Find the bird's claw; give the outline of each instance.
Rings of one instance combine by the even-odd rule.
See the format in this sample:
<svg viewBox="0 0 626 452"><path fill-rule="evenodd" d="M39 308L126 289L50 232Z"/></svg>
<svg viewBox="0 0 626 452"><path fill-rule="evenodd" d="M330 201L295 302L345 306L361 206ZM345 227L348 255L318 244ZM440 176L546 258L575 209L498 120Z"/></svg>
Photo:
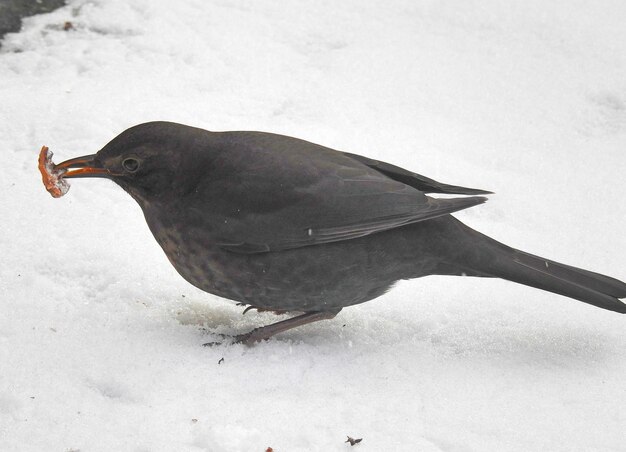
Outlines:
<svg viewBox="0 0 626 452"><path fill-rule="evenodd" d="M257 341L250 341L251 337L251 333L246 333L233 336L224 334L214 334L222 339L221 340L209 342L202 344L205 347L210 347L224 345L230 345L239 344L252 345L252 343Z"/></svg>
<svg viewBox="0 0 626 452"><path fill-rule="evenodd" d="M246 307L243 312L242 315L244 315L249 311L254 309L258 310L260 309L254 306L250 305L251 306Z"/></svg>
<svg viewBox="0 0 626 452"><path fill-rule="evenodd" d="M287 310L271 309L258 307L253 305L249 305L251 306L246 307L241 315L245 315L248 311L252 310L256 310L258 312L271 312L277 315L282 315L288 312ZM245 304L243 303L239 303L236 305L241 306L245 306Z"/></svg>
<svg viewBox="0 0 626 452"><path fill-rule="evenodd" d="M202 346L207 347L217 346L220 345L224 344L226 339L232 338L233 337L228 335L217 333L213 334L221 338L221 339L222 340L209 342L202 344Z"/></svg>

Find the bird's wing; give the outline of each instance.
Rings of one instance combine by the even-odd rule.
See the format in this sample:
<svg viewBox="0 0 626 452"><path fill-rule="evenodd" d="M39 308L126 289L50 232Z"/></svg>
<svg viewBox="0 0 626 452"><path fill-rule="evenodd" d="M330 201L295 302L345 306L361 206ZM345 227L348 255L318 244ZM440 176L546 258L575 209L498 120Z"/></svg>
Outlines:
<svg viewBox="0 0 626 452"><path fill-rule="evenodd" d="M483 203L487 198L477 197L445 199L430 198L417 188L391 177L349 155L294 138L268 134L251 133L230 139L227 157L215 163L220 171L213 174L207 187L200 190L202 202L209 200L214 232L221 247L230 251L244 254L277 251L352 239L433 218Z"/></svg>
<svg viewBox="0 0 626 452"><path fill-rule="evenodd" d="M345 153L344 154L393 179L415 188L425 193L459 194L464 195L479 195L492 194L492 192L484 190L451 185L442 183L391 164L372 159L355 154Z"/></svg>
<svg viewBox="0 0 626 452"><path fill-rule="evenodd" d="M220 241L220 246L224 249L238 253L249 254L284 250L357 238L382 231L433 218L477 205L486 201L485 197L472 197L468 198L440 199L429 199L421 208L396 214L375 217L370 214L364 214L363 219L357 222L340 224L331 220L324 226L314 226L308 227L301 225L293 227L289 233L269 234L263 237L255 233L256 237L241 241L233 240ZM300 220L310 218L310 224L319 224L320 217L316 215L314 219L305 212L300 212ZM374 204L376 200L371 200L370 204Z"/></svg>

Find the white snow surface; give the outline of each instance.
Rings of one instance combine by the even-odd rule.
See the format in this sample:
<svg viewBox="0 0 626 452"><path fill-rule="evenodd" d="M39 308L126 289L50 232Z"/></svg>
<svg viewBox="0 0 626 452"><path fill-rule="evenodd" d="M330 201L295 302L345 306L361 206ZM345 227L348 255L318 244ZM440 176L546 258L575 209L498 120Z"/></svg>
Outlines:
<svg viewBox="0 0 626 452"><path fill-rule="evenodd" d="M135 202L110 180L74 179L70 193L56 201L45 191L36 167L39 147L49 145L57 161L95 152L126 127L150 120L169 120L214 130L262 130L286 134L391 162L447 183L494 190L489 202L455 215L473 227L516 248L626 280L626 4L622 1L537 0L375 1L71 0L65 8L25 20L21 33L6 35L0 57L0 146L2 153L0 263L0 451L265 451L268 446L275 451L623 451L626 447L626 318L573 300L498 279L431 277L401 283L375 301L345 309L334 319L295 329L253 347L236 345L207 348L200 344L216 339L210 332L239 333L276 320L272 314L242 313L242 308L192 287L175 272L151 235ZM347 435L364 440L354 447L344 442ZM63 31L63 22L72 21L73 30Z"/></svg>

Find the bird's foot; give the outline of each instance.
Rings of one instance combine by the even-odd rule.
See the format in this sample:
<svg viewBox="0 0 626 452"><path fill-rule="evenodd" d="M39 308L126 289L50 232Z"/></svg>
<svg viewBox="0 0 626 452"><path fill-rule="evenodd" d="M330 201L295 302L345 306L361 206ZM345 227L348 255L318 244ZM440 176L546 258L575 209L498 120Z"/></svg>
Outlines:
<svg viewBox="0 0 626 452"><path fill-rule="evenodd" d="M228 344L244 344L249 346L261 341L266 340L274 335L291 329L300 326L321 320L334 318L340 310L328 312L311 312L307 313L269 325L257 328L247 333L233 336L220 334L218 335L226 340L222 341L216 341L203 344L205 346L210 346Z"/></svg>
<svg viewBox="0 0 626 452"><path fill-rule="evenodd" d="M209 342L202 344L205 347L210 347L224 345L230 345L239 344L252 345L253 343L267 338L256 338L250 340L256 330L254 330L248 333L236 335L216 334L221 340Z"/></svg>
<svg viewBox="0 0 626 452"><path fill-rule="evenodd" d="M223 334L215 333L214 336L218 336L221 340L209 342L202 344L202 346L207 347L217 346L222 345L226 343L231 343L227 340L233 337L228 335Z"/></svg>
<svg viewBox="0 0 626 452"><path fill-rule="evenodd" d="M255 310L258 312L272 312L277 315L280 315L285 314L289 311L283 310L279 310L263 308L251 305L245 308L242 314L243 315L244 315L251 310ZM236 305L241 306L245 306L245 304L243 303L239 303Z"/></svg>

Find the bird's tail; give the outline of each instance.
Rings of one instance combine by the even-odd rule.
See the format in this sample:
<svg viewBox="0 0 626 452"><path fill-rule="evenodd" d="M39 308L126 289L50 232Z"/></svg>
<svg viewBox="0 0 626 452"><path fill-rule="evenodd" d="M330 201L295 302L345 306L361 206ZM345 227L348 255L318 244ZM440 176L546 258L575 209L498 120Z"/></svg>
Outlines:
<svg viewBox="0 0 626 452"><path fill-rule="evenodd" d="M518 250L507 246L473 230L454 219L461 231L457 231L466 236L462 247L454 252L454 262L449 268L455 267L458 272L473 276L497 277L563 295L605 309L626 314L626 304L618 300L626 297L626 283L604 275L563 264Z"/></svg>

